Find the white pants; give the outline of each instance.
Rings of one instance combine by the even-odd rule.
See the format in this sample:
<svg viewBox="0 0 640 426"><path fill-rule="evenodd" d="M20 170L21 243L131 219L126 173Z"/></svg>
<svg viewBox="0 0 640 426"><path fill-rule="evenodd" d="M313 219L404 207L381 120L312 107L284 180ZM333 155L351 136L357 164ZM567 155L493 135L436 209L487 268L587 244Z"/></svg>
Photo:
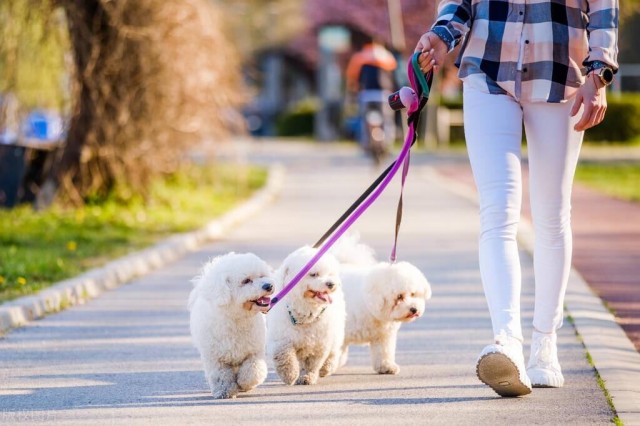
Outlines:
<svg viewBox="0 0 640 426"><path fill-rule="evenodd" d="M570 219L572 183L584 132L577 132L572 128L582 114L570 117L573 99L565 103L522 103L507 95L486 94L465 85L464 90L464 123L467 148L479 196L481 225L479 241L479 257L481 276L495 335L509 335L523 341L520 314L521 271L516 235L521 213L522 185L521 158L522 126L524 122L528 150L530 201L535 236L534 259L535 291L534 328L542 333L550 333L561 327L563 319L563 303L572 257L572 237Z"/></svg>

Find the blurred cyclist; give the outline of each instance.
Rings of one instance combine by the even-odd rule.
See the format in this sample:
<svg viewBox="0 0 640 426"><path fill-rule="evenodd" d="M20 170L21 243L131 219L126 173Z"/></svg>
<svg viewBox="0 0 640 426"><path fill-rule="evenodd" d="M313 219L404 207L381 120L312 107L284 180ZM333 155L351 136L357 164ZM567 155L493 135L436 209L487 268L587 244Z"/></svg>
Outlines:
<svg viewBox="0 0 640 426"><path fill-rule="evenodd" d="M386 150L391 146L395 137L395 123L393 111L386 106L388 96L397 89L393 72L397 67L397 62L392 53L379 43L373 41L366 44L350 58L346 71L346 81L347 89L350 93L357 94L358 104L358 114L360 123L359 142L363 148L371 150L375 147L371 146L378 140L382 143Z"/></svg>

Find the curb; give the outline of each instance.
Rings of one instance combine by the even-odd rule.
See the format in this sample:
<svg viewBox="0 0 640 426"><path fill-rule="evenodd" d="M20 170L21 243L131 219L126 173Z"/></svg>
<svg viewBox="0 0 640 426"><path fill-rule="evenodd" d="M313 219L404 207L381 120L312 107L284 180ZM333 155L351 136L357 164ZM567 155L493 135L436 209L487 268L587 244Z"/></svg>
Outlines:
<svg viewBox="0 0 640 426"><path fill-rule="evenodd" d="M178 259L188 253L196 250L206 242L222 237L230 228L247 219L276 198L282 188L285 172L282 166L277 165L269 168L267 184L247 201L198 230L174 235L163 240L153 246L112 261L101 267L90 270L76 277L62 281L34 295L16 299L0 306L0 336L11 330L25 325L32 321L63 310L71 306L83 303L107 291L118 287L137 277L141 276Z"/></svg>
<svg viewBox="0 0 640 426"><path fill-rule="evenodd" d="M572 267L570 273L565 300L565 313L570 316L575 330L591 359L591 363L601 378L614 406L615 412L625 426L640 425L640 354L598 296L594 292L576 269ZM426 172L431 179L446 181L446 187L452 192L471 201L477 205L478 201L476 193L465 185L439 173L434 169L430 169ZM528 220L522 219L519 226L518 240L522 248L532 255L534 244L534 234L532 226Z"/></svg>

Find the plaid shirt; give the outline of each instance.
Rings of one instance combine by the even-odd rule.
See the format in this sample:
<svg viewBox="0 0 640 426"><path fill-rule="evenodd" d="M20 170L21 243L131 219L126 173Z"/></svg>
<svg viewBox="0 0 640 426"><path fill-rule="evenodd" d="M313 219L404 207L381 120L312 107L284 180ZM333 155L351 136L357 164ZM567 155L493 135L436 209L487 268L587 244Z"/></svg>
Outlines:
<svg viewBox="0 0 640 426"><path fill-rule="evenodd" d="M618 0L441 0L438 17L431 29L453 49L464 38L462 49L456 64L460 67L459 76L467 84L487 93L508 94L522 101L562 102L573 96L584 80L584 66L593 61L602 61L617 71L617 48Z"/></svg>

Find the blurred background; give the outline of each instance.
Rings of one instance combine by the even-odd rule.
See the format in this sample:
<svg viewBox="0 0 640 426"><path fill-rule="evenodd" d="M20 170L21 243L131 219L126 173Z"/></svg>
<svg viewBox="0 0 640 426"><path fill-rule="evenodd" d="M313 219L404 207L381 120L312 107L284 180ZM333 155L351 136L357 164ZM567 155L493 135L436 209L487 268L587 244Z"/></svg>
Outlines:
<svg viewBox="0 0 640 426"><path fill-rule="evenodd" d="M357 140L359 132L357 94L350 93L347 78L348 63L362 47L373 41L392 54L399 66L392 71L394 88L406 84L405 63L420 36L432 25L438 2L434 0L157 0L1 0L0 5L0 205L8 207L27 202L42 210L55 201L76 206L96 197L105 197L116 189L144 195L152 178L174 172L196 152L206 152L243 135L259 138L287 137L304 138L320 143ZM640 38L640 6L636 0L621 0L620 70L611 91L606 122L587 133L587 140L637 145L640 129L640 54L634 45ZM439 75L421 127L421 143L428 149L441 149L462 141L461 96L452 54ZM396 141L402 138L402 116L393 117Z"/></svg>

